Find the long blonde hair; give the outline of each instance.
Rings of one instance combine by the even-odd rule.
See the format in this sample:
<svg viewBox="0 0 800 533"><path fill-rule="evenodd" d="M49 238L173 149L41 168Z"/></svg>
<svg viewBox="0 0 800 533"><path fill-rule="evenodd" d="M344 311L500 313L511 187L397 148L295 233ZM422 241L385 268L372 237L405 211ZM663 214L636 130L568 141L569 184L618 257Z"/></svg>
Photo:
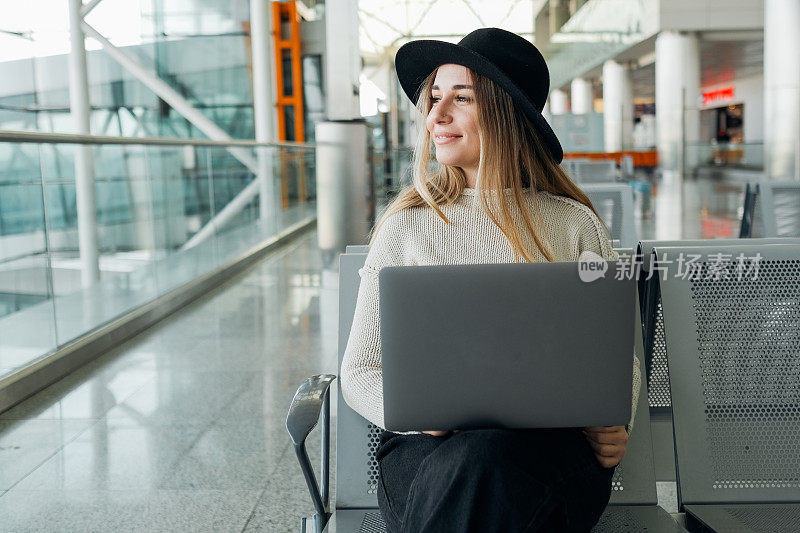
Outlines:
<svg viewBox="0 0 800 533"><path fill-rule="evenodd" d="M523 187L531 187L533 191L544 191L574 199L597 213L586 194L574 184L543 144L529 119L517 108L509 95L488 78L470 71L476 99L481 149L478 171L477 192L483 209L505 236L511 245L517 261L521 255L528 262L535 262L534 256L526 249L519 229L513 219L511 209L503 194L492 195L492 191L512 188L514 202L522 215L525 228L532 237L537 248L547 261L553 261L554 253L544 231L540 213L529 211L523 197ZM413 185L403 189L387 208L369 236L371 245L384 221L393 214L407 208L426 205L432 208L443 221L451 223L438 206L454 203L467 185L466 176L461 168L440 163L431 168L431 137L423 123L431 108L431 90L436 74L436 70L423 82L417 104L422 119L413 158Z"/></svg>

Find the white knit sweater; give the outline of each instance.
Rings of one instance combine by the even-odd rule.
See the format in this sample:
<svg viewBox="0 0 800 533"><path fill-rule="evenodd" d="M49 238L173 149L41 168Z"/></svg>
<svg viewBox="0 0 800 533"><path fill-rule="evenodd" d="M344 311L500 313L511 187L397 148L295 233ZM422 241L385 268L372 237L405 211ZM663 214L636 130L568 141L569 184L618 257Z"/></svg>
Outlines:
<svg viewBox="0 0 800 533"><path fill-rule="evenodd" d="M428 206L408 208L394 214L385 221L370 248L363 267L358 271L361 278L354 318L341 369L341 386L344 399L357 412L378 427L384 428L378 277L379 270L386 266L515 263L513 250L507 239L481 208L477 190L467 188L454 204L439 207L451 222L447 224ZM618 259L599 220L589 208L572 199L541 191L533 195L525 188L525 200L530 209L538 209L557 261L578 261L581 251L592 250L611 262ZM631 427L634 419L641 379L638 358L633 354L633 393ZM535 254L537 261L546 261L525 231L526 249ZM512 197L509 201L515 221L522 221ZM508 198L514 193L510 188L501 192Z"/></svg>

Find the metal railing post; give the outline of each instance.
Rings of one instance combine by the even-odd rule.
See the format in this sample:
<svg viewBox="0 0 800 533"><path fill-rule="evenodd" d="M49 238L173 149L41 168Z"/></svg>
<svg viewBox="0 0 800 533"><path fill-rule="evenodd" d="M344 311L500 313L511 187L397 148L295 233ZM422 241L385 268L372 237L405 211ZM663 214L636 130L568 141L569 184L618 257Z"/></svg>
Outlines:
<svg viewBox="0 0 800 533"><path fill-rule="evenodd" d="M89 145L75 145L75 178L79 245L82 286L87 287L100 280L98 244L96 224L96 205L94 179L93 150ZM90 131L90 114L88 80L86 61L85 38L82 26L82 11L83 5L81 0L69 0L69 6L71 50L69 60L70 98L71 113L77 133L89 135Z"/></svg>
<svg viewBox="0 0 800 533"><path fill-rule="evenodd" d="M271 34L271 13L269 0L250 0L250 33L251 37L254 121L256 142L269 142L275 139L273 126L275 111L272 86L272 79L269 58L273 57ZM257 150L260 205L260 218L264 220L277 212L277 206L272 177L272 153L269 149L261 148Z"/></svg>

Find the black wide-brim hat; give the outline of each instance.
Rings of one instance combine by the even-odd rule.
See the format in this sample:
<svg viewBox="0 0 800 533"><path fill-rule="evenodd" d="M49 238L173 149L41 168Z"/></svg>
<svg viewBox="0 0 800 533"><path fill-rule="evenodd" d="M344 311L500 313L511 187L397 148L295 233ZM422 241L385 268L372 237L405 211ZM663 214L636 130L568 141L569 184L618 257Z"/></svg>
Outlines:
<svg viewBox="0 0 800 533"><path fill-rule="evenodd" d="M550 80L548 68L542 55L534 45L519 35L497 28L483 28L471 32L456 44L435 40L417 40L404 44L396 54L395 65L399 80L404 91L415 105L418 100L422 83L438 67L445 64L458 64L492 80L510 95L516 105L529 118L556 161L561 162L563 158L563 150L557 137L541 113L549 93Z"/></svg>

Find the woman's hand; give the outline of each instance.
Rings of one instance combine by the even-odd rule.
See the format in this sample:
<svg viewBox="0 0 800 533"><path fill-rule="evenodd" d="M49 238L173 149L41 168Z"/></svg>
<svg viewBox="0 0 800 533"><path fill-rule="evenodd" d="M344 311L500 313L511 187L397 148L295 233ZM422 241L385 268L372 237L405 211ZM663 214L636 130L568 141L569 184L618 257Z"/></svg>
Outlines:
<svg viewBox="0 0 800 533"><path fill-rule="evenodd" d="M627 446L627 442L629 437L627 432L623 426L618 426L606 427L588 427L584 428L583 432L594 452L599 463L605 468L610 468L618 465L626 452Z"/></svg>
<svg viewBox="0 0 800 533"><path fill-rule="evenodd" d="M422 433L430 435L436 437L443 437L449 434L451 432L447 431L422 431Z"/></svg>

